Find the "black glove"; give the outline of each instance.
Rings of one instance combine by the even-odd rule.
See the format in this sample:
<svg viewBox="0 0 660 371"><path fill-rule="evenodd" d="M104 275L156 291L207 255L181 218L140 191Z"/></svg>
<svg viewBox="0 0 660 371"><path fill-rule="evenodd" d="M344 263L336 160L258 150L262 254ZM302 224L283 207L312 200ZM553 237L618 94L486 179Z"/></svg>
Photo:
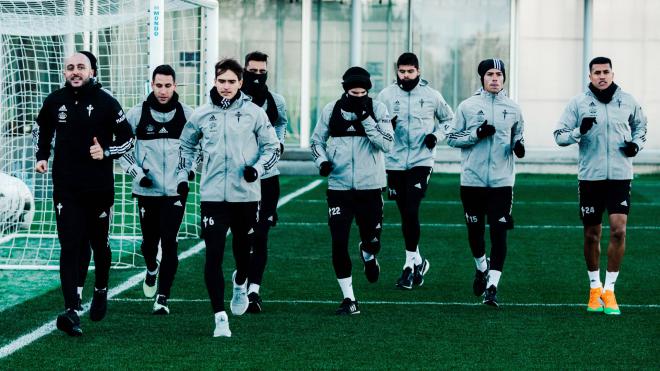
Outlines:
<svg viewBox="0 0 660 371"><path fill-rule="evenodd" d="M393 130L397 129L396 128L397 123L398 115L395 115L391 120L391 122Z"/></svg>
<svg viewBox="0 0 660 371"><path fill-rule="evenodd" d="M519 158L523 158L525 155L525 148L523 143L522 140L517 140L519 141L516 141L513 147L513 151L515 155Z"/></svg>
<svg viewBox="0 0 660 371"><path fill-rule="evenodd" d="M250 166L246 166L244 170L243 176L246 181L250 183L255 181L258 177L258 173L256 169L254 167Z"/></svg>
<svg viewBox="0 0 660 371"><path fill-rule="evenodd" d="M195 178L195 172L192 170L191 169L188 173L188 181L193 181Z"/></svg>
<svg viewBox="0 0 660 371"><path fill-rule="evenodd" d="M182 181L184 182L180 182L177 186L177 192L181 197L181 199L185 202L186 199L189 192L189 185L187 181Z"/></svg>
<svg viewBox="0 0 660 371"><path fill-rule="evenodd" d="M594 123L597 123L595 117L584 117L580 125L580 133L583 135L587 133L592 127Z"/></svg>
<svg viewBox="0 0 660 371"><path fill-rule="evenodd" d="M424 143L429 150L431 150L436 146L437 142L437 138L435 135L431 134L427 134L425 138L424 139Z"/></svg>
<svg viewBox="0 0 660 371"><path fill-rule="evenodd" d="M280 157L284 152L284 144L282 143L280 143Z"/></svg>
<svg viewBox="0 0 660 371"><path fill-rule="evenodd" d="M477 129L477 136L480 140L486 137L491 136L495 133L495 128L493 125L489 125L487 124L488 120L485 120Z"/></svg>
<svg viewBox="0 0 660 371"><path fill-rule="evenodd" d="M619 149L628 157L635 157L639 150L639 148L637 144L633 142L629 141L624 141L624 146Z"/></svg>
<svg viewBox="0 0 660 371"><path fill-rule="evenodd" d="M319 174L322 175L320 176L326 177L330 174L333 168L332 163L328 161L325 161L320 164Z"/></svg>
<svg viewBox="0 0 660 371"><path fill-rule="evenodd" d="M141 178L139 182L139 186L145 188L150 188L153 184L153 182L148 176L149 169L143 169L144 176Z"/></svg>

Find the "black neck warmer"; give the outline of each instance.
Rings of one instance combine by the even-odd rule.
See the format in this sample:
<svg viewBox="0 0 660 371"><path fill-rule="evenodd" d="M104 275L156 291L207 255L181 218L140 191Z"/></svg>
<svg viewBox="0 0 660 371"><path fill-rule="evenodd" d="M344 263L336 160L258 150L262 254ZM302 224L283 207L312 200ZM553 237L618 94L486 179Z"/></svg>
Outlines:
<svg viewBox="0 0 660 371"><path fill-rule="evenodd" d="M608 104L613 98L613 96L618 87L614 81L609 87L603 90L600 90L591 83L589 84L589 88L592 93L596 96L597 100L604 104Z"/></svg>
<svg viewBox="0 0 660 371"><path fill-rule="evenodd" d="M148 102L150 108L158 112L165 113L171 112L171 111L175 110L178 102L178 93L174 92L172 97L166 104L162 104L158 101L153 92L148 95L147 100L147 104Z"/></svg>
<svg viewBox="0 0 660 371"><path fill-rule="evenodd" d="M240 96L240 91L235 94L231 99L228 99L223 97L218 93L217 88L213 87L210 92L210 94L211 100L213 104L218 106L223 109L228 109L234 101L235 102Z"/></svg>
<svg viewBox="0 0 660 371"><path fill-rule="evenodd" d="M397 74L397 85L403 90L407 92L409 92L415 88L418 84L420 80L420 76L418 75L415 79L409 80L404 80L400 79Z"/></svg>
<svg viewBox="0 0 660 371"><path fill-rule="evenodd" d="M101 84L96 82L95 80L90 78L87 82L79 87L72 87L68 81L65 82L65 87L74 93L86 94L90 91L95 88L100 88Z"/></svg>

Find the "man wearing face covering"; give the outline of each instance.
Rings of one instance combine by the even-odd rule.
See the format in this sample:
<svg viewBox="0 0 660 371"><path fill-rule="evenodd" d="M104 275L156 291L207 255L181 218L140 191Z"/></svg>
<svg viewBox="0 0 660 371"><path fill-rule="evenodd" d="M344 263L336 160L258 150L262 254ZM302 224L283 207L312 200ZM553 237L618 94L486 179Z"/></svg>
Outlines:
<svg viewBox="0 0 660 371"><path fill-rule="evenodd" d="M419 61L414 53L403 53L397 60L397 82L383 89L378 96L378 100L385 103L392 117L392 124L394 131L394 147L386 156L387 181L389 198L395 200L401 216L403 237L405 242L405 259L402 274L395 285L399 288L409 290L415 285L420 286L424 283L424 277L430 266L429 261L421 256L419 247L420 233L419 211L421 202L425 195L434 163L435 149L436 143L443 138L446 129L453 117L453 113L440 93L429 86L427 81L420 78Z"/></svg>
<svg viewBox="0 0 660 371"><path fill-rule="evenodd" d="M513 228L513 220L511 215L515 177L515 164L514 155L521 159L525 154L523 135L524 122L520 106L506 95L503 87L506 77L505 65L501 59L492 58L480 61L477 70L482 86L476 93L459 104L453 124L447 135L447 144L453 147L461 148L461 163L460 192L467 228L469 245L476 267L473 283L473 292L475 296L484 296L483 304L498 308L497 290L507 252L507 231ZM490 269L486 255L485 237L485 219L487 215L488 220L491 246Z"/></svg>
<svg viewBox="0 0 660 371"><path fill-rule="evenodd" d="M311 138L311 150L320 175L328 178L328 188L327 193L329 225L332 239L332 261L336 276L344 299L336 311L337 315L349 315L361 313L353 291L352 282L352 264L348 246L350 230L354 217L360 232L359 255L364 265L364 271L368 281L372 283L378 281L380 269L376 256L380 252L383 212L382 188L386 186L384 159L383 154L391 149L393 144L392 130L387 109L383 103L371 99L368 95L368 91L372 86L369 73L361 67L351 67L343 75L343 85L344 92L336 102L331 102L324 107Z"/></svg>
<svg viewBox="0 0 660 371"><path fill-rule="evenodd" d="M259 292L267 259L268 233L271 226L276 226L277 216L276 210L280 194L279 173L277 166L273 166L261 176L261 198L259 212L259 220L256 227L251 250L248 278L248 296L249 302L248 313L259 313L262 309L262 302ZM251 97L253 102L265 111L276 132L280 145L279 154L283 153L286 131L288 122L285 99L282 95L269 91L266 81L268 76L267 65L268 56L263 53L256 51L245 56L245 69L241 91Z"/></svg>

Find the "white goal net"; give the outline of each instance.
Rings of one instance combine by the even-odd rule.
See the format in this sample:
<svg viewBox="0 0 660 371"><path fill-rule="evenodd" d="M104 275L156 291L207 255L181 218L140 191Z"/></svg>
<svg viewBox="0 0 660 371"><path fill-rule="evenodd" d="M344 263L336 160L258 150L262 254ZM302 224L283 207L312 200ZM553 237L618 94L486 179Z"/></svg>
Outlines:
<svg viewBox="0 0 660 371"><path fill-rule="evenodd" d="M38 113L46 96L63 85L63 62L66 57L76 51L87 50L98 56L98 81L118 99L125 111L142 101L148 92L152 69L163 62L172 65L176 71L177 88L181 101L195 107L204 101L207 94L206 81L213 81L206 74L217 58L213 33L217 33L217 3L206 0L0 0L0 174L0 251L0 268L55 269L59 263L59 245L53 211L51 174L34 173L35 159L31 133ZM110 233L114 267L127 267L144 265L140 253L141 233L134 200L131 196L131 180L116 164L115 177L116 196ZM179 238L197 237L199 232L197 183L193 182L184 220ZM28 215L33 219L28 222L19 215ZM6 181L17 177L20 183ZM31 194L26 196L25 185ZM28 214L24 207L32 207Z"/></svg>

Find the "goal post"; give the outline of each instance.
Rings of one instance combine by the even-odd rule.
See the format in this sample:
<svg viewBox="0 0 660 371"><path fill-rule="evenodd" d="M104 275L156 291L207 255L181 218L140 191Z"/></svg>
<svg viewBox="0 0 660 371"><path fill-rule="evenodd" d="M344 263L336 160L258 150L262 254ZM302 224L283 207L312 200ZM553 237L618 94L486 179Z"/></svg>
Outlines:
<svg viewBox="0 0 660 371"><path fill-rule="evenodd" d="M47 95L64 85L63 65L65 57L79 50L89 50L98 58L98 80L121 104L125 111L140 103L150 91L151 72L158 64L170 64L177 72L177 90L181 101L195 108L206 101L217 54L218 5L214 0L53 0L31 1L6 0L0 2L0 172L18 179L27 186L32 197L32 224L0 220L0 269L58 269L59 251L52 201L52 182L50 173L43 175L34 172L35 160L32 132L37 115ZM114 267L142 266L144 262L140 254L141 233L131 189L131 177L123 173L116 161L115 170L115 201L110 229L110 241ZM178 238L197 238L199 234L199 202L198 185L194 180ZM0 219L5 215L18 215L1 209L20 204L8 199L0 191Z"/></svg>

